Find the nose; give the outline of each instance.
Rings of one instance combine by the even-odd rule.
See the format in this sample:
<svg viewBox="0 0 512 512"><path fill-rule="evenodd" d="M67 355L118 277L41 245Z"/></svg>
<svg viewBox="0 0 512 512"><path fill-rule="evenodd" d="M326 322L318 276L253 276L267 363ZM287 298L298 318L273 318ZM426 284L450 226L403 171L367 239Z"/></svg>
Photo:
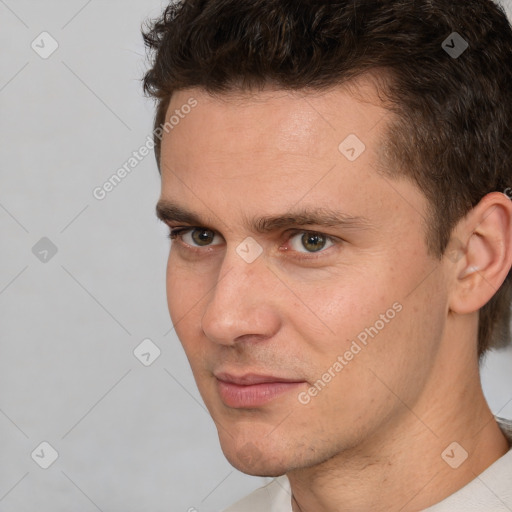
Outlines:
<svg viewBox="0 0 512 512"><path fill-rule="evenodd" d="M234 345L243 341L258 341L272 337L278 331L280 324L278 313L279 308L275 301L275 295L273 291L277 283L275 275L268 269L262 256L250 263L245 262L233 248L227 250L216 285L207 304L201 323L202 330L209 339L217 344Z"/></svg>

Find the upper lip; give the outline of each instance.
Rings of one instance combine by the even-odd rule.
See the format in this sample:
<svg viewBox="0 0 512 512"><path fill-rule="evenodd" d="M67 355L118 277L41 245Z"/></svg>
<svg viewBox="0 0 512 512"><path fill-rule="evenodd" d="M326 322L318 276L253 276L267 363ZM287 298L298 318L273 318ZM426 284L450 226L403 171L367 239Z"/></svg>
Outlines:
<svg viewBox="0 0 512 512"><path fill-rule="evenodd" d="M239 385L251 385L264 383L279 382L305 382L299 379L259 374L250 373L238 376L223 372L220 373L216 373L215 376L218 380Z"/></svg>

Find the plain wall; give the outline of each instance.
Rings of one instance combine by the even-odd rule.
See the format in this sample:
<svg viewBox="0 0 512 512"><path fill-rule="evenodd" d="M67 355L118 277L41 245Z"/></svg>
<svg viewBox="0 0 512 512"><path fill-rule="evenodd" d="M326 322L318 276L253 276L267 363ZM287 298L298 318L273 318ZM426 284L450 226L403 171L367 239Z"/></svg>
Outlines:
<svg viewBox="0 0 512 512"><path fill-rule="evenodd" d="M219 446L216 429L203 405L181 346L172 329L165 297L165 268L169 244L164 227L155 218L154 207L159 195L160 181L153 154L149 154L101 201L92 194L145 143L152 130L153 103L143 97L140 82L145 66L140 26L145 17L156 17L166 3L155 0L31 0L7 0L0 2L0 41L2 46L0 69L0 239L0 351L0 512L108 511L112 512L217 511L269 480L241 474L226 461ZM483 384L493 412L512 418L512 350L490 353L483 370ZM161 349L161 356L145 367L132 352L147 337ZM46 470L37 465L52 455L40 442L47 441L58 453L58 459ZM47 31L59 46L46 60L31 47L32 41L43 54L54 44L42 31Z"/></svg>

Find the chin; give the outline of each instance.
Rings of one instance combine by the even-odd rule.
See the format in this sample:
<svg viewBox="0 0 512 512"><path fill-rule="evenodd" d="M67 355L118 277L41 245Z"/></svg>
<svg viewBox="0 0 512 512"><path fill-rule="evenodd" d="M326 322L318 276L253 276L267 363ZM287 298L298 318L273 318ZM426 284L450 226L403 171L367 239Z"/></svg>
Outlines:
<svg viewBox="0 0 512 512"><path fill-rule="evenodd" d="M265 445L261 443L249 441L236 446L231 439L224 441L224 444L221 439L221 447L224 454L229 463L238 470L244 473L252 476L269 477L276 477L285 474L289 469L295 465L297 461L289 460L293 455L277 451L277 447L270 445Z"/></svg>
<svg viewBox="0 0 512 512"><path fill-rule="evenodd" d="M286 473L289 469L288 465L283 462L279 463L272 460L267 460L264 456L259 460L255 461L245 460L236 454L233 456L225 456L231 465L241 472L250 476L267 477L277 477Z"/></svg>

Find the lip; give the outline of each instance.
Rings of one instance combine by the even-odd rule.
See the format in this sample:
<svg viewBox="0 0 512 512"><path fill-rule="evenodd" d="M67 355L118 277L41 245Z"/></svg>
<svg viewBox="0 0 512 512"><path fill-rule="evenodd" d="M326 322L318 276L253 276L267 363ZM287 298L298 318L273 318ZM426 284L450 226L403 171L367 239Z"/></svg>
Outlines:
<svg viewBox="0 0 512 512"><path fill-rule="evenodd" d="M248 374L237 376L225 373L215 374L219 395L226 406L234 408L253 408L261 406L276 399L280 396L297 388L306 382L300 380L268 375Z"/></svg>

